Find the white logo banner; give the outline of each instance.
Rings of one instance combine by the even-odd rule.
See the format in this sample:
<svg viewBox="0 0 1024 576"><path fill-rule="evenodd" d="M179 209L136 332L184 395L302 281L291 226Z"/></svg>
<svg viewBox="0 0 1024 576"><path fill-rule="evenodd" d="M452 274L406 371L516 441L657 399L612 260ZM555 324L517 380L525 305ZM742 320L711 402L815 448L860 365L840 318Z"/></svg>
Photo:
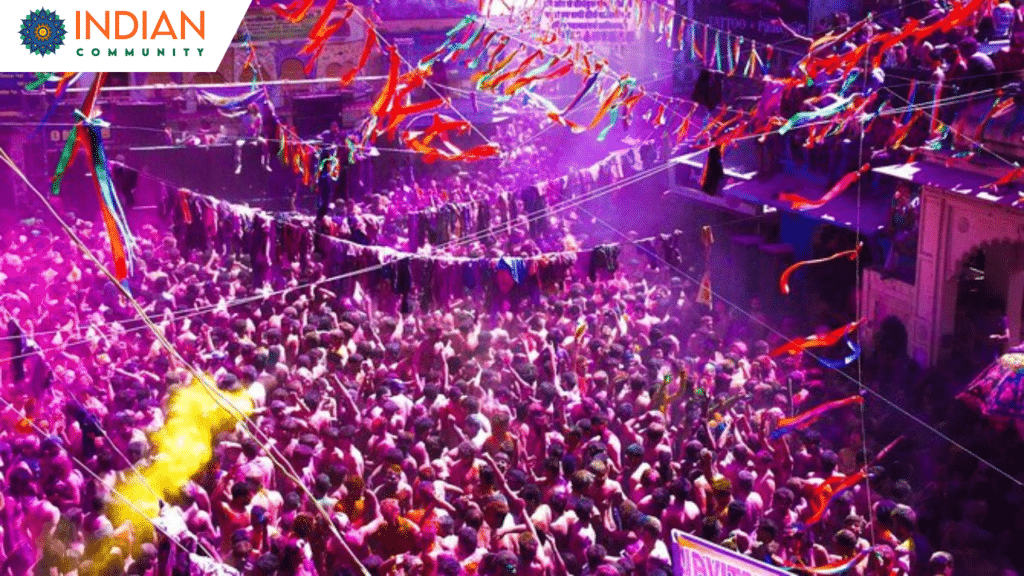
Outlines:
<svg viewBox="0 0 1024 576"><path fill-rule="evenodd" d="M250 0L162 0L142 2L135 0L31 0L25 3L10 2L0 16L0 54L5 55L0 67L9 72L213 72L217 70L250 4Z"/></svg>

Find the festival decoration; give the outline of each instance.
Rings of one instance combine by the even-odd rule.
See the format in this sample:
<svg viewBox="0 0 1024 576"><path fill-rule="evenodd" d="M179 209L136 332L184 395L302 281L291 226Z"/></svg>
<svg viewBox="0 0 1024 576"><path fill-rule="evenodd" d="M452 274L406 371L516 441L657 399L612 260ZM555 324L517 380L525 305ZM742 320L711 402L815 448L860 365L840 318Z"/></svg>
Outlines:
<svg viewBox="0 0 1024 576"><path fill-rule="evenodd" d="M1005 175L995 182L986 186L996 191L1000 188L1024 177L1024 169L1016 161L1012 170L1008 171Z"/></svg>
<svg viewBox="0 0 1024 576"><path fill-rule="evenodd" d="M824 358L819 358L819 362L824 366L836 370L840 370L851 364L860 358L862 351L861 347L855 342L847 338L846 343L852 353L839 360L832 360Z"/></svg>
<svg viewBox="0 0 1024 576"><path fill-rule="evenodd" d="M859 255L859 251L863 246L862 241L855 249L839 252L828 257L798 262L788 267L781 275L779 281L780 292L785 295L790 294L789 279L795 271L804 266L820 264L847 257L853 260Z"/></svg>
<svg viewBox="0 0 1024 576"><path fill-rule="evenodd" d="M298 23L305 19L306 15L314 4L314 0L295 0L286 6L280 3L272 5L272 9L280 16L293 23Z"/></svg>
<svg viewBox="0 0 1024 576"><path fill-rule="evenodd" d="M266 102L268 98L266 90L262 88L258 88L240 96L228 97L220 96L208 91L199 91L198 96L200 100L216 107L219 114L225 117L232 118L236 118L246 114L250 105L255 104L262 104Z"/></svg>
<svg viewBox="0 0 1024 576"><path fill-rule="evenodd" d="M812 111L803 112L799 112L792 116L783 126L778 129L779 134L785 134L794 129L800 128L814 122L832 118L858 105L863 101L863 97L858 95L852 95L846 97L840 98L831 104Z"/></svg>
<svg viewBox="0 0 1024 576"><path fill-rule="evenodd" d="M803 430L818 420L826 413L830 411L855 404L862 404L864 400L863 396L855 395L846 398L825 403L800 414L787 418L783 418L779 420L775 428L770 435L771 440L777 439L789 433L799 430Z"/></svg>
<svg viewBox="0 0 1024 576"><path fill-rule="evenodd" d="M795 210L806 210L820 208L843 193L866 173L871 169L870 164L866 163L857 170L849 173L845 175L821 198L817 200L810 200L799 195L791 193L780 193L779 200L791 203L791 208Z"/></svg>
<svg viewBox="0 0 1024 576"><path fill-rule="evenodd" d="M91 170L98 197L101 215L110 241L115 276L122 284L134 272L133 255L135 246L121 202L114 188L109 169L109 164L103 144L102 129L110 126L95 115L94 107L106 75L102 73L96 75L92 86L86 96L82 109L75 112L77 122L71 131L60 158L52 180L51 192L58 196L63 176L74 160L79 150L86 149L92 164Z"/></svg>
<svg viewBox="0 0 1024 576"><path fill-rule="evenodd" d="M809 510L811 515L802 523L806 526L811 526L819 522L824 516L832 502L844 492L868 478L868 472L863 469L847 477L831 477L825 480L813 490L808 499L810 504ZM827 574L832 572L824 572Z"/></svg>
<svg viewBox="0 0 1024 576"><path fill-rule="evenodd" d="M325 46L327 40L335 34L344 25L354 12L355 7L351 2L346 3L346 10L343 16L337 21L328 25L329 20L337 4L337 0L328 0L327 4L323 10L320 17L309 32L307 44L300 50L299 54L304 55L308 54L312 56L305 65L304 70L307 75L311 74L315 65Z"/></svg>
<svg viewBox="0 0 1024 576"><path fill-rule="evenodd" d="M863 550L849 558L836 561L831 563L816 567L812 567L800 565L796 565L790 566L800 571L819 576L837 576L846 574L851 570L872 552L871 550Z"/></svg>
<svg viewBox="0 0 1024 576"><path fill-rule="evenodd" d="M771 357L777 357L786 354L795 354L809 348L834 346L841 339L854 331L864 321L863 319L858 321L852 322L828 333L821 337L814 335L809 336L792 340L771 352Z"/></svg>
<svg viewBox="0 0 1024 576"><path fill-rule="evenodd" d="M346 86L350 85L359 73L364 69L368 62L371 51L377 44L377 33L375 28L367 21L364 45L358 62L355 68L344 75L341 80L341 85Z"/></svg>

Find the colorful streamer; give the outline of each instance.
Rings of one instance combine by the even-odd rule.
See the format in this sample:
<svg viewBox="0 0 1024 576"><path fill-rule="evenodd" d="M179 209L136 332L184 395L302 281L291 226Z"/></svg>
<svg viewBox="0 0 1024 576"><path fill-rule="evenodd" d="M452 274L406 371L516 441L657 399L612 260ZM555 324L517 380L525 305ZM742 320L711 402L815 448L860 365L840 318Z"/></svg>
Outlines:
<svg viewBox="0 0 1024 576"><path fill-rule="evenodd" d="M864 469L847 477L831 477L825 480L822 484L815 488L809 499L811 516L804 521L804 525L810 526L819 522L824 516L832 502L844 492L867 478L867 473Z"/></svg>
<svg viewBox="0 0 1024 576"><path fill-rule="evenodd" d="M772 351L771 356L776 357L786 354L792 355L807 349L812 348L833 346L846 336L854 331L864 320L862 319L851 323L832 331L821 337L815 335L791 340L782 346Z"/></svg>
<svg viewBox="0 0 1024 576"><path fill-rule="evenodd" d="M997 190L1001 187L1006 186L1024 176L1024 169L1017 163L1015 163L1015 168L1010 171L1005 175L994 183L987 185L987 186Z"/></svg>
<svg viewBox="0 0 1024 576"><path fill-rule="evenodd" d="M356 67L348 72L341 78L341 86L348 86L354 81L357 76L365 67L368 62L370 54L373 48L377 43L377 34L375 28L367 22L366 37L359 61Z"/></svg>
<svg viewBox="0 0 1024 576"><path fill-rule="evenodd" d="M51 180L51 193L55 196L59 195L61 185L63 176L74 160L79 145L78 136L78 124L71 128L68 139L63 149L52 179Z"/></svg>
<svg viewBox="0 0 1024 576"><path fill-rule="evenodd" d="M335 23L328 25L329 20L337 4L337 0L328 0L327 4L323 10L320 17L309 32L308 41L299 52L300 55L310 54L311 57L304 67L304 71L308 75L312 73L318 59L326 45L326 41L334 35L346 22L354 12L355 6L348 2L345 14Z"/></svg>
<svg viewBox="0 0 1024 576"><path fill-rule="evenodd" d="M792 265L785 270L780 277L779 282L780 292L785 295L790 294L789 279L794 272L798 269L805 266L825 263L845 257L849 257L853 261L856 257L864 243L860 243L857 248L836 253L828 257L798 262Z"/></svg>
<svg viewBox="0 0 1024 576"><path fill-rule="evenodd" d="M84 129L78 131L78 137L89 152L92 162L93 179L96 186L102 215L107 230L113 256L115 277L122 283L134 272L133 253L136 244L130 233L124 212L113 185L101 134L102 128L110 126L100 120L87 118L79 112L80 123Z"/></svg>
<svg viewBox="0 0 1024 576"><path fill-rule="evenodd" d="M293 23L298 23L305 19L306 15L313 5L315 0L295 0L287 6L279 3L272 6L272 9L280 16Z"/></svg>
<svg viewBox="0 0 1024 576"><path fill-rule="evenodd" d="M841 560L818 567L811 567L799 565L790 566L800 571L819 576L838 576L850 573L856 565L862 561L872 550L863 550L848 559Z"/></svg>
<svg viewBox="0 0 1024 576"><path fill-rule="evenodd" d="M772 440L777 439L791 432L805 429L818 420L826 413L833 410L856 404L862 404L864 400L863 396L855 395L843 399L827 402L807 411L789 418L783 418L778 421L776 429L769 435Z"/></svg>
<svg viewBox="0 0 1024 576"><path fill-rule="evenodd" d="M870 169L870 165L866 163L857 170L849 173L845 175L821 198L817 200L810 200L796 194L790 193L780 193L779 200L791 203L791 208L800 211L819 208L837 197L845 191Z"/></svg>
<svg viewBox="0 0 1024 576"><path fill-rule="evenodd" d="M836 370L840 370L851 364L859 359L862 353L861 347L855 342L847 338L846 343L851 352L850 354L839 360L834 360L823 358L819 358L819 362L825 367Z"/></svg>
<svg viewBox="0 0 1024 576"><path fill-rule="evenodd" d="M574 109L590 91L596 83L600 75L602 68L600 62L597 66L597 70L590 76L570 103L561 113L563 115Z"/></svg>

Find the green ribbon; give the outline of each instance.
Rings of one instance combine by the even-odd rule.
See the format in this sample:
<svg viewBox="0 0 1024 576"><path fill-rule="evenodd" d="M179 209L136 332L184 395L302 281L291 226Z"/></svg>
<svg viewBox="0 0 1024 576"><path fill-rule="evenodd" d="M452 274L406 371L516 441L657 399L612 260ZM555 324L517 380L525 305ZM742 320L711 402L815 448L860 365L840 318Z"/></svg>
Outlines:
<svg viewBox="0 0 1024 576"><path fill-rule="evenodd" d="M720 44L720 33L716 30L715 37L715 44L714 48L715 52L715 56L716 70L722 72L722 62Z"/></svg>
<svg viewBox="0 0 1024 576"><path fill-rule="evenodd" d="M67 141L62 151L60 159L51 183L51 193L55 196L59 195L62 179L72 158L77 138L78 125L76 124L71 130Z"/></svg>
<svg viewBox="0 0 1024 576"><path fill-rule="evenodd" d="M30 91L35 90L44 84L52 76L47 73L35 72L36 80L26 86L26 90Z"/></svg>
<svg viewBox="0 0 1024 576"><path fill-rule="evenodd" d="M604 141L610 131L615 125L619 118L619 112L621 104L619 104L612 108L609 114L609 124L602 130L597 139L599 141Z"/></svg>
<svg viewBox="0 0 1024 576"><path fill-rule="evenodd" d="M481 25L465 42L452 45L452 50L465 50L472 46L486 27L486 25Z"/></svg>

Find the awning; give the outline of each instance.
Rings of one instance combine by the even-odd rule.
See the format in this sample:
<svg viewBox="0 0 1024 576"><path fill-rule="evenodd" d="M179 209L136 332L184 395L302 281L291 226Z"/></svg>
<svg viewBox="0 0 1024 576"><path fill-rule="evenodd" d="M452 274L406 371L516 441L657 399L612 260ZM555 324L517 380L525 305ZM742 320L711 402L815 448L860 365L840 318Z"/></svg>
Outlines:
<svg viewBox="0 0 1024 576"><path fill-rule="evenodd" d="M867 189L862 190L858 207L858 196L855 186L821 208L801 211L793 210L788 202L779 201L778 197L782 192L796 193L813 200L823 197L827 190L822 179L805 174L780 173L766 179L757 178L756 154L742 145L725 155L725 173L728 179L721 195L748 204L764 206L817 219L850 229L858 228L862 233L869 234L874 232L885 223L889 209L889 201L869 193ZM702 171L708 151L703 150L680 156L673 161ZM699 188L699 182L695 181L688 184ZM698 181L700 172L695 174Z"/></svg>
<svg viewBox="0 0 1024 576"><path fill-rule="evenodd" d="M992 186L1000 177L929 161L922 161L905 164L875 168L873 172L901 179L916 184L940 188L954 195L973 198L994 204L1022 209L1021 204L1013 205L1024 196L1018 193L998 195L992 193Z"/></svg>

